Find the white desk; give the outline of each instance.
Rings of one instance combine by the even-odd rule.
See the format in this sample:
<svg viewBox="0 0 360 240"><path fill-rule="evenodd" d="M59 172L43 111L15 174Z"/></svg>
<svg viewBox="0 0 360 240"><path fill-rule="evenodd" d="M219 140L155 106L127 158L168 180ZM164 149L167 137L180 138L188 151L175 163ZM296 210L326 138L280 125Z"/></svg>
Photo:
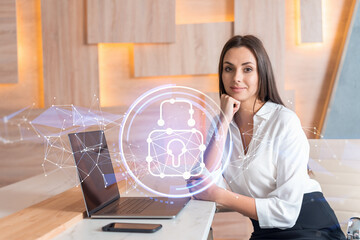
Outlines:
<svg viewBox="0 0 360 240"><path fill-rule="evenodd" d="M72 225L67 225L65 230L53 239L131 239L155 239L159 240L178 239L192 239L196 240L207 239L210 228L216 209L215 203L203 201L191 200L181 211L175 219L130 220L128 219L119 220L103 219L84 219ZM6 216L21 210L56 195L69 189L74 186L74 182L70 181L60 172L54 172L48 176L40 175L28 179L2 188L0 188L0 218L7 219ZM154 233L120 233L102 232L101 227L113 221L123 222L142 223L159 223L163 225L162 229Z"/></svg>
<svg viewBox="0 0 360 240"><path fill-rule="evenodd" d="M95 239L120 240L124 239L129 240L148 240L146 239L167 240L171 239L174 240L178 239L185 240L183 239L192 240L206 240L208 236L210 228L215 212L215 204L212 202L199 201L195 200L191 200L179 214L175 219L163 220L158 219L146 220L131 220L127 219L119 220L105 219L107 220L99 219L85 219L56 237L53 239L60 240L73 239L82 240ZM146 223L157 223L162 224L162 228L154 233L142 233L102 232L101 227L112 222Z"/></svg>

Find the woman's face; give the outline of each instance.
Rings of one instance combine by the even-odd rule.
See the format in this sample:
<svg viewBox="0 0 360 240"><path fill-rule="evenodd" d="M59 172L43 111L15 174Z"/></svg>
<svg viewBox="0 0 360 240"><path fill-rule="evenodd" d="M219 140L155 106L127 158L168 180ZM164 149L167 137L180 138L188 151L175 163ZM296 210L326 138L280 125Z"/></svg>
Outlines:
<svg viewBox="0 0 360 240"><path fill-rule="evenodd" d="M239 101L242 102L252 101L252 103L256 100L256 96L258 88L258 75L256 58L253 54L248 48L244 47L235 47L237 48L232 48L227 51L224 57L223 65L222 80L227 94Z"/></svg>

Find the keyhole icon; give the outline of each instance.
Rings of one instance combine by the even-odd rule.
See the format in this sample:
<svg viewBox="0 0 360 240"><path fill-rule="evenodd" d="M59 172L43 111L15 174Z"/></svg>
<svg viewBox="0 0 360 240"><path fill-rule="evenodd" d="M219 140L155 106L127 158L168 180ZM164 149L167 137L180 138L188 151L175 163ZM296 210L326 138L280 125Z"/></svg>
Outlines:
<svg viewBox="0 0 360 240"><path fill-rule="evenodd" d="M179 167L181 162L180 160L182 156L187 152L186 147L184 143L179 139L172 139L167 145L167 152L171 159L173 168L174 167Z"/></svg>

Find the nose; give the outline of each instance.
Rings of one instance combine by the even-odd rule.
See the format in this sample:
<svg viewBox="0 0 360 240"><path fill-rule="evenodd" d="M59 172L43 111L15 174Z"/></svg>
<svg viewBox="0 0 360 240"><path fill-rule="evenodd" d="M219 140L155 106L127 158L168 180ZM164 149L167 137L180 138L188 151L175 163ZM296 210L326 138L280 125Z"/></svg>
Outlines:
<svg viewBox="0 0 360 240"><path fill-rule="evenodd" d="M232 79L236 82L241 82L243 78L243 74L241 70L242 69L238 69L238 71L237 69L234 75L234 79Z"/></svg>

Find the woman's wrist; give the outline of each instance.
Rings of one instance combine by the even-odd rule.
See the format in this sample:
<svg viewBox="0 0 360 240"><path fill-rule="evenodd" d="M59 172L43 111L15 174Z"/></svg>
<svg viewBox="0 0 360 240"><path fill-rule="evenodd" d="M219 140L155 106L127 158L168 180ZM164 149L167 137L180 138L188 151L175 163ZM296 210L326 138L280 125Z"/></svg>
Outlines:
<svg viewBox="0 0 360 240"><path fill-rule="evenodd" d="M224 206L225 202L224 199L226 198L227 190L220 187L219 187L218 191L216 193L215 198L215 202L219 204Z"/></svg>
<svg viewBox="0 0 360 240"><path fill-rule="evenodd" d="M218 126L218 130L223 130L223 133L227 133L230 123L230 122L227 118L226 116L221 115L219 118L219 122L217 128Z"/></svg>
<svg viewBox="0 0 360 240"><path fill-rule="evenodd" d="M244 196L221 188L221 191L218 191L216 195L216 203L220 205L224 208L226 209L230 209L234 211L236 211L244 215L253 219L258 220L258 216L257 216L255 199L253 198Z"/></svg>
<svg viewBox="0 0 360 240"><path fill-rule="evenodd" d="M232 199L237 199L238 197L236 193L229 191L226 189L221 188L221 189L217 194L217 199L216 203L217 203L227 208L228 209L233 209L232 202L233 202Z"/></svg>

